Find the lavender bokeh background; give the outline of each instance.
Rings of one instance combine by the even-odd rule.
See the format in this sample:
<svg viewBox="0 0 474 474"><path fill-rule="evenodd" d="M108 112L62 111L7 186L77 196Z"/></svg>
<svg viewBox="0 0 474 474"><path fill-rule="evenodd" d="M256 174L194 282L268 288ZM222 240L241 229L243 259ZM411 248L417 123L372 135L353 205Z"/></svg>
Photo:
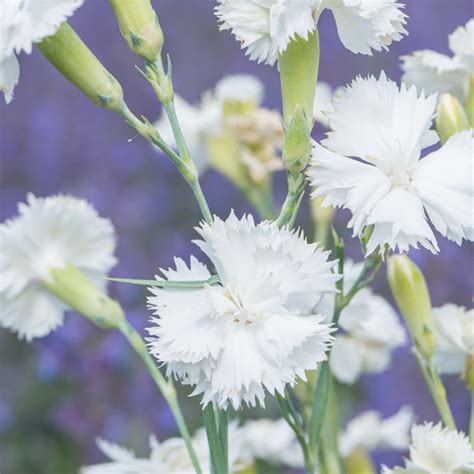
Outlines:
<svg viewBox="0 0 474 474"><path fill-rule="evenodd" d="M127 142L135 134L119 117L94 107L36 52L21 57L22 76L12 104L7 107L1 104L1 221L16 214L16 205L29 191L41 196L60 192L73 194L90 200L102 215L112 218L119 237L115 275L149 278L161 267L171 265L174 254L186 258L194 251L190 241L195 236L192 228L200 217L192 196L172 165L140 138ZM6 474L75 472L77 465L103 460L93 441L96 436L127 444L145 454L148 433L155 432L160 439L177 433L171 416L140 363L119 334L100 331L81 318L69 314L63 327L46 338L28 345L4 330L0 335L0 471ZM249 62L229 33L219 33L212 11L215 2L204 0L161 0L157 6L166 40L165 50L171 54L176 91L192 102L225 74L246 72L257 75L266 84L266 106L280 107L277 69ZM472 0L407 0L409 37L391 47L390 52L369 57L350 54L339 42L331 14L325 13L320 22L321 55L320 78L335 86L344 85L357 74L379 73L382 68L394 79L400 78L398 57L413 50L428 48L448 54L447 35L474 14ZM130 53L119 32L107 1L88 1L70 21L85 41L122 84L131 109L154 120L159 114L159 107L150 88L133 66L141 62ZM352 415L370 406L390 416L403 404L413 405L420 420L437 420L437 414L407 347L396 352L391 370L381 375L363 377L350 406ZM423 249L411 254L426 273L435 306L449 301L470 306L472 294L472 245L459 247L440 238L441 255L433 256ZM236 190L211 171L201 181L213 211L225 217L233 207L238 214L250 210ZM148 321L144 288L111 285L111 292L122 302L135 326L143 333ZM458 423L466 430L469 401L461 383L453 378L445 379ZM197 400L184 398L185 410L193 429L200 423ZM391 464L400 461L401 453L381 453L375 458ZM277 199L282 200L285 192L284 176L275 177ZM378 291L388 296L383 271L375 283ZM338 214L336 223L341 231L349 218L344 212ZM349 254L358 258L357 243L348 238ZM299 224L308 226L304 211Z"/></svg>

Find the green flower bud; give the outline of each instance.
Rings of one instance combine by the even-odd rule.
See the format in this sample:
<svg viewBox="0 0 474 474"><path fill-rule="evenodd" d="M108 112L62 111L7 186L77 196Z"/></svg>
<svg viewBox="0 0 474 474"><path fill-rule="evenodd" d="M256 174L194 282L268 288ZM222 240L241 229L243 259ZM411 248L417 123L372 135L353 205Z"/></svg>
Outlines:
<svg viewBox="0 0 474 474"><path fill-rule="evenodd" d="M292 174L298 174L307 166L311 151L311 138L304 110L298 105L297 105L291 118L287 129L283 147L283 161L288 171Z"/></svg>
<svg viewBox="0 0 474 474"><path fill-rule="evenodd" d="M464 104L465 111L469 121L470 126L474 129L474 76L471 76L470 81L468 93L468 95Z"/></svg>
<svg viewBox="0 0 474 474"><path fill-rule="evenodd" d="M345 460L346 474L376 474L376 470L368 454L361 450L356 450L349 455Z"/></svg>
<svg viewBox="0 0 474 474"><path fill-rule="evenodd" d="M117 328L119 324L124 318L123 312L119 304L108 296L92 282L80 271L74 266L69 265L62 268L55 268L50 270L50 279L44 282L48 289L59 299L68 305L74 310L88 318L101 327L106 328Z"/></svg>
<svg viewBox="0 0 474 474"><path fill-rule="evenodd" d="M150 0L110 0L111 5L117 19L121 33L127 42L131 50L137 55L150 62L154 62L160 55L164 40L163 33L159 24L158 18L151 4Z"/></svg>
<svg viewBox="0 0 474 474"><path fill-rule="evenodd" d="M435 346L432 318L432 310L429 292L423 275L420 269L406 256L393 256L388 259L387 266L387 274L388 280L392 293L405 320L412 338L416 347L426 358L430 358L434 354Z"/></svg>
<svg viewBox="0 0 474 474"><path fill-rule="evenodd" d="M465 366L463 371L462 378L466 384L467 388L472 392L474 392L474 355L473 355L468 354L466 358Z"/></svg>
<svg viewBox="0 0 474 474"><path fill-rule="evenodd" d="M449 94L442 94L437 109L437 115L435 121L436 129L443 144L454 134L470 127L468 118L464 109L456 97Z"/></svg>
<svg viewBox="0 0 474 474"><path fill-rule="evenodd" d="M64 22L55 34L38 43L38 47L47 60L53 64L67 79L75 85L97 105L106 109L118 112L123 108L123 92L119 83L105 68L75 32L68 23Z"/></svg>
<svg viewBox="0 0 474 474"><path fill-rule="evenodd" d="M312 128L313 118L313 110L317 80L319 63L319 42L318 31L309 34L308 40L298 37L289 44L285 52L280 55L279 63L283 103L284 121L288 125L298 105L304 110L306 117L309 129Z"/></svg>

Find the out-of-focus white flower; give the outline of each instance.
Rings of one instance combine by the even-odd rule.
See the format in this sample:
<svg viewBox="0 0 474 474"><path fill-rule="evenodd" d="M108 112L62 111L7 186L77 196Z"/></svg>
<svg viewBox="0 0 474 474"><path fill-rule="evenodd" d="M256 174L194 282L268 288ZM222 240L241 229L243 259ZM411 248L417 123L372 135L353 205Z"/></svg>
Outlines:
<svg viewBox="0 0 474 474"><path fill-rule="evenodd" d="M242 426L243 434L243 447L249 459L259 459L275 465L283 465L295 468L304 468L304 459L302 450L297 440L294 432L284 419L275 420L263 418L256 420L249 420Z"/></svg>
<svg viewBox="0 0 474 474"><path fill-rule="evenodd" d="M364 412L349 422L346 428L339 436L339 449L342 456L347 457L356 451L361 450L365 452L369 452L380 449L406 450L409 445L409 431L414 419L413 411L408 407L402 407L396 414L383 420L378 412L372 411Z"/></svg>
<svg viewBox="0 0 474 474"><path fill-rule="evenodd" d="M421 150L437 142L439 136L430 129L436 104L436 96L418 96L415 87L408 89L402 84L400 89L382 73L378 80L371 76L367 79L357 78L333 101L334 111L328 115L331 129L323 143L324 147L315 143L309 175L315 189L312 196L326 195L323 205L348 208L353 216L348 225L360 236L366 226L374 225L366 252L371 253L379 246L382 253L385 245L403 252L420 245L436 253L438 249L436 238L427 221L427 215L436 229L444 236L458 244L464 239L472 240L474 236L472 213L472 203L474 192L472 180L473 166L473 142L471 130L465 130L454 135L439 149L420 160Z"/></svg>
<svg viewBox="0 0 474 474"><path fill-rule="evenodd" d="M64 314L68 307L51 293L43 283L50 280L50 270L71 265L80 270L99 287L103 287L105 282L104 277L117 261L113 255L115 244L114 230L109 220L100 217L92 206L85 201L67 196L58 196L38 198L29 193L26 204L19 204L19 216L0 225L0 324L28 340L46 335L62 323Z"/></svg>
<svg viewBox="0 0 474 474"><path fill-rule="evenodd" d="M383 474L457 474L474 472L474 452L467 436L463 433L447 428L443 428L441 423L434 425L431 423L426 423L422 425L416 425L412 428L411 433L412 443L410 447L410 457L405 462L405 468L397 467L391 469L384 467Z"/></svg>
<svg viewBox="0 0 474 474"><path fill-rule="evenodd" d="M436 92L453 94L463 101L468 91L470 78L474 75L474 19L470 19L464 27L460 26L449 36L449 46L454 55L452 57L429 50L416 51L400 58L402 62L401 66L404 72L402 80L409 85L414 85L427 94L431 94Z"/></svg>
<svg viewBox="0 0 474 474"><path fill-rule="evenodd" d="M383 371L390 365L391 353L396 347L403 345L406 339L405 332L394 310L385 299L375 294L368 288L364 288L357 293L349 304L343 311L340 318L339 325L345 332L337 335L330 354L330 365L332 373L340 382L352 384L364 373L374 373ZM363 268L363 263L356 263L346 260L344 271L344 284L347 290L352 287ZM318 311L329 316L328 323L331 319L334 307L334 297L330 295L323 297L317 307Z"/></svg>
<svg viewBox="0 0 474 474"><path fill-rule="evenodd" d="M269 64L274 64L278 58L278 55L286 50L290 41L298 36L307 39L310 32L315 31L316 23L313 15L315 0L219 0L219 4L214 10L221 23L220 30L231 30L236 38L247 51L250 59Z"/></svg>
<svg viewBox="0 0 474 474"><path fill-rule="evenodd" d="M316 0L317 10L330 9L335 19L339 37L344 46L352 52L371 56L373 50L377 51L386 50L393 41L399 41L407 32L404 28L407 16L402 11L404 5L393 0Z"/></svg>
<svg viewBox="0 0 474 474"><path fill-rule="evenodd" d="M462 373L466 363L466 356L474 356L474 309L467 310L466 308L458 306L454 304L447 304L441 307L433 309L433 319L435 331L437 348L435 356L438 369L442 373Z"/></svg>
<svg viewBox="0 0 474 474"><path fill-rule="evenodd" d="M331 340L331 327L323 322L324 316L316 315L312 310L323 294L335 292L335 281L340 277L333 273L334 262L328 260L328 252L321 251L316 244L308 244L300 232L279 229L275 223L265 222L256 225L250 215L239 220L233 213L224 221L216 217L212 225L202 224L197 230L204 240L194 241L210 259L216 268L221 284L198 289L150 289L153 294L148 300L150 308L157 317L151 319L155 325L148 329L151 335L150 352L167 366L167 372L189 385L195 385L194 395L203 394L203 405L213 402L224 409L230 404L238 410L243 401L249 405L264 404L265 391L283 393L286 384L294 385L298 377L304 378L306 370L315 369L320 362L326 359L326 351ZM207 280L210 276L208 269L193 257L188 268L182 260L175 259L176 269L161 270L167 280Z"/></svg>
<svg viewBox="0 0 474 474"><path fill-rule="evenodd" d="M8 104L13 98L13 90L19 79L19 66L15 55L24 52L30 55L33 44L55 33L59 26L81 6L84 0L51 0L39 2L35 0L0 0L0 36L3 40L0 44L0 88L4 93L5 99Z"/></svg>
<svg viewBox="0 0 474 474"><path fill-rule="evenodd" d="M309 34L315 30L320 15L326 8L334 14L339 36L344 46L352 52L370 55L373 50L380 51L387 48L394 41L399 41L406 32L405 28L406 16L402 11L404 5L392 0L237 0L220 0L215 12L221 22L220 29L231 30L251 59L273 65L277 60L279 55L287 49L289 43L298 36L306 40Z"/></svg>
<svg viewBox="0 0 474 474"><path fill-rule="evenodd" d="M263 85L255 76L237 74L225 77L217 83L213 91L206 91L197 107L192 105L178 95L175 95L175 105L178 118L191 155L199 171L203 172L208 166L206 144L208 137L221 132L223 121L223 106L226 101L233 101L252 104L256 107L260 105L263 99L264 91ZM176 147L172 128L164 111L155 125L164 141Z"/></svg>
<svg viewBox="0 0 474 474"><path fill-rule="evenodd" d="M133 452L124 447L113 444L101 439L97 440L98 448L109 458L110 462L84 467L80 470L80 474L195 474L194 468L183 439L179 438L171 438L161 443L152 435L149 440L150 448L150 454L148 458L137 458ZM234 423L230 423L229 428L229 469L232 474L245 467L248 463L243 446L244 439L242 430ZM193 437L192 443L200 465L204 473L211 472L209 450L205 429L199 429Z"/></svg>

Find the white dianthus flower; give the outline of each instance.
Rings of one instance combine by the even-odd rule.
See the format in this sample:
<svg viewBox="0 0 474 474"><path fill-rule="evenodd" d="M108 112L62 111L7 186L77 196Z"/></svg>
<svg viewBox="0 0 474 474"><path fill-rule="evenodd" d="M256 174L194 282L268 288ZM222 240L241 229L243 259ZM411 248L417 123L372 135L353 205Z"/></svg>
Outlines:
<svg viewBox="0 0 474 474"><path fill-rule="evenodd" d="M249 405L264 404L265 390L271 393L283 393L286 384L294 385L298 377L304 378L306 370L315 369L320 362L326 359L326 352L331 339L331 327L323 322L324 317L313 313L313 309L323 294L335 292L335 281L340 277L333 273L334 262L328 261L328 253L307 242L301 233L278 228L275 223L265 222L256 225L250 215L238 220L233 213L224 221L216 217L212 225L203 224L197 229L203 239L195 242L214 264L221 283L200 289L150 289L153 294L148 300L150 308L157 317L152 319L154 326L148 329L151 336L150 351L160 361L167 364L167 372L189 385L195 385L194 395L203 394L203 405L213 402L224 410L229 404L238 409L243 401ZM168 280L208 280L211 274L208 269L193 257L188 268L182 260L176 259L176 269L161 270Z"/></svg>
<svg viewBox="0 0 474 474"><path fill-rule="evenodd" d="M367 248L368 255L379 246L382 253L385 245L403 252L420 245L436 253L438 249L436 238L427 220L427 216L442 235L460 245L462 239L473 240L474 234L472 215L473 185L473 142L471 129L454 134L441 148L421 159L421 150L439 141L436 132L430 130L436 105L436 96L418 96L415 87L408 89L403 84L400 88L382 73L379 79L372 77L355 79L333 103L334 112L328 114L331 130L321 145L315 143L309 172L314 188L313 196L326 196L323 205L347 208L353 213L349 225L360 236L366 226L374 226Z"/></svg>
<svg viewBox="0 0 474 474"><path fill-rule="evenodd" d="M404 344L406 337L405 332L394 310L385 299L373 293L371 289L365 288L357 293L341 314L339 326L345 332L336 336L330 355L330 368L336 379L343 383L352 384L364 373L376 373L381 372L389 366L391 359L391 354L394 349ZM354 263L347 259L344 268L344 284L347 291L352 287L363 268L363 263ZM334 296L324 296L316 309L321 313L332 316L334 307Z"/></svg>
<svg viewBox="0 0 474 474"><path fill-rule="evenodd" d="M458 27L449 37L449 44L454 56L449 56L429 50L421 50L401 57L402 62L401 66L404 73L402 80L409 85L414 85L427 94L431 94L436 92L453 94L463 102L468 92L469 83L474 74L474 19L470 19L464 27Z"/></svg>
<svg viewBox="0 0 474 474"><path fill-rule="evenodd" d="M320 15L326 8L333 13L340 38L344 46L352 52L370 55L373 50L380 51L387 48L394 41L399 41L405 33L406 16L402 11L403 5L393 0L220 0L215 12L221 22L221 29L230 29L252 60L273 65L277 60L279 55L286 50L290 42L298 36L306 40L309 34L315 30Z"/></svg>
<svg viewBox="0 0 474 474"><path fill-rule="evenodd" d="M462 373L466 363L466 357L470 356L474 356L474 309L467 310L466 308L451 304L447 304L441 307L432 309L436 340L436 362L438 369L441 373Z"/></svg>
<svg viewBox="0 0 474 474"><path fill-rule="evenodd" d="M92 206L85 201L67 196L56 196L44 198L37 198L30 194L26 204L19 204L19 216L0 225L0 303L0 324L28 340L46 335L62 323L64 314L68 307L51 293L43 283L49 281L50 270L71 265L77 268L100 287L104 287L104 277L117 261L114 256L115 240L114 230L109 220L100 217Z"/></svg>
<svg viewBox="0 0 474 474"><path fill-rule="evenodd" d="M297 36L307 39L309 34L316 29L316 23L313 15L314 11L314 0L219 0L219 4L214 11L221 22L220 29L225 30L230 29L243 48L247 48L247 53L252 60L274 64L278 58L278 55L286 50L291 40Z"/></svg>
<svg viewBox="0 0 474 474"><path fill-rule="evenodd" d="M33 44L39 42L45 38L54 34L62 23L80 7L84 0L52 0L40 2L36 0L0 0L0 36L3 40L0 44L0 88L4 93L6 102L9 103L13 97L13 90L19 79L19 66L15 55L23 52L31 54Z"/></svg>
<svg viewBox="0 0 474 474"><path fill-rule="evenodd" d="M194 474L195 470L183 439L179 438L170 438L160 443L153 435L149 437L150 451L149 458L137 458L135 453L123 447L98 438L97 444L101 451L109 458L109 462L89 466L81 468L80 474ZM243 448L244 439L242 429L238 428L236 423L230 423L229 428L229 448L228 457L230 473L234 473L246 467L248 460L245 456ZM211 468L208 443L205 430L201 427L192 438L193 447L203 472L211 472Z"/></svg>
<svg viewBox="0 0 474 474"><path fill-rule="evenodd" d="M262 83L256 77L249 75L237 74L227 76L220 80L213 90L204 93L200 103L195 106L190 104L178 95L175 95L175 106L177 115L192 158L201 174L207 168L208 164L206 147L208 137L220 132L222 128L223 116L223 104L227 101L249 102L258 107L263 100L264 88ZM165 142L176 148L174 136L170 123L164 111L161 117L154 124Z"/></svg>
<svg viewBox="0 0 474 474"><path fill-rule="evenodd" d="M431 423L426 423L422 425L416 425L412 428L411 433L412 443L410 447L410 456L405 463L405 468L397 467L390 469L384 467L383 474L457 474L473 472L474 468L474 451L471 446L469 439L464 433L447 428L443 428L440 422L436 426Z"/></svg>
<svg viewBox="0 0 474 474"><path fill-rule="evenodd" d="M346 428L339 436L339 449L342 456L347 457L359 450L366 452L370 452L379 449L405 450L409 445L409 431L414 419L413 411L408 407L402 407L396 414L383 420L378 412L372 411L364 412L353 419L349 422Z"/></svg>
<svg viewBox="0 0 474 474"><path fill-rule="evenodd" d="M319 9L330 9L334 16L340 40L346 48L355 53L371 55L373 50L377 51L386 50L393 41L399 41L407 32L404 28L407 16L402 11L404 5L394 0L316 0L320 5Z"/></svg>
<svg viewBox="0 0 474 474"><path fill-rule="evenodd" d="M301 447L297 440L295 433L284 419L275 420L263 418L261 419L246 421L242 428L243 432L243 449L247 451L249 459L258 459L274 465L283 465L295 468L304 468L304 459Z"/></svg>

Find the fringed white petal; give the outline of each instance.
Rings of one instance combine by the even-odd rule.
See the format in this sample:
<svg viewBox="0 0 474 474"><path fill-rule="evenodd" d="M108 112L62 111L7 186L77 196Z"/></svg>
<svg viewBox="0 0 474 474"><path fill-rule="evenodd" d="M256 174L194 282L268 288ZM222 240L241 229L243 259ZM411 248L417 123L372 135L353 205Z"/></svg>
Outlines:
<svg viewBox="0 0 474 474"><path fill-rule="evenodd" d="M20 72L19 64L15 54L13 54L0 61L0 91L4 93L4 97L6 104L10 103L13 98L15 86L18 84Z"/></svg>
<svg viewBox="0 0 474 474"><path fill-rule="evenodd" d="M407 32L404 27L406 23L406 16L402 11L403 5L393 0L323 0L322 5L331 10L335 19L340 40L346 48L355 53L371 55L373 50L377 51L386 50L393 41L399 41Z"/></svg>
<svg viewBox="0 0 474 474"><path fill-rule="evenodd" d="M474 195L474 143L471 130L465 130L454 135L441 148L422 159L412 172L413 184L417 194L422 201L431 220L436 229L444 236L460 245L463 239L474 240L474 221L473 217Z"/></svg>
<svg viewBox="0 0 474 474"><path fill-rule="evenodd" d="M420 50L404 56L400 58L402 62L401 67L404 72L402 79L409 86L413 85L426 94L443 93L449 93L454 95L463 101L467 90L469 73L463 64L457 58L453 58L430 50Z"/></svg>

